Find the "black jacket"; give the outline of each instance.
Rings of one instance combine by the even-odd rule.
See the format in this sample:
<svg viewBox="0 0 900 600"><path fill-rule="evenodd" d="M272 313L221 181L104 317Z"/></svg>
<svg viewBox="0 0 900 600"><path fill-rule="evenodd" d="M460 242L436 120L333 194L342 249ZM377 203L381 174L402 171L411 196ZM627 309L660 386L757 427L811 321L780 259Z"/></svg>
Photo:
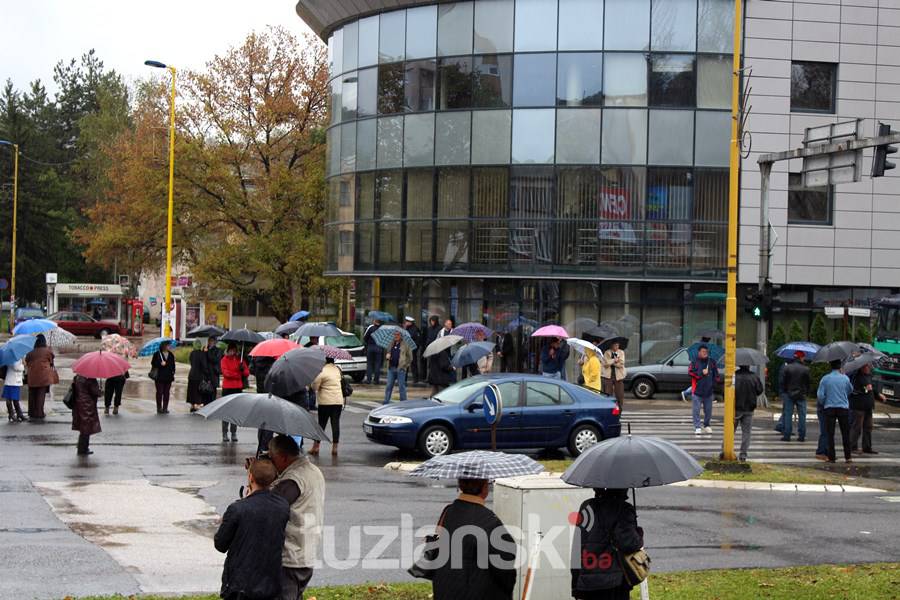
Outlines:
<svg viewBox="0 0 900 600"><path fill-rule="evenodd" d="M418 350L423 347L421 332L419 328L415 324L411 324L406 330L409 334L416 345Z"/></svg>
<svg viewBox="0 0 900 600"><path fill-rule="evenodd" d="M809 368L799 361L793 361L783 366L781 372L781 377L782 391L787 394L791 399L795 400L807 398L810 382L810 372Z"/></svg>
<svg viewBox="0 0 900 600"><path fill-rule="evenodd" d="M431 356L428 360L428 383L438 386L448 386L456 382L455 371L451 363L449 348L439 353Z"/></svg>
<svg viewBox="0 0 900 600"><path fill-rule="evenodd" d="M257 393L266 393L265 379L270 369L274 363L274 359L269 357L252 357L250 365L250 371L255 377Z"/></svg>
<svg viewBox="0 0 900 600"><path fill-rule="evenodd" d="M214 539L216 550L227 554L223 571L221 594L222 598L236 597L250 599L266 599L278 597L282 588L280 584L282 553L285 536L285 528L290 515L290 506L286 500L270 491L264 490L232 503L227 509Z"/></svg>
<svg viewBox="0 0 900 600"><path fill-rule="evenodd" d="M735 410L739 412L751 412L755 410L757 406L757 397L763 393L763 386L758 376L749 370L739 369L735 374Z"/></svg>
<svg viewBox="0 0 900 600"><path fill-rule="evenodd" d="M637 524L636 513L632 505L623 499L594 497L584 501L579 511L579 526L573 541L571 568L572 582L572 595L576 598L596 598L598 590L630 589L624 578L623 572L615 553L616 549L623 555L632 554L643 547L643 535Z"/></svg>
<svg viewBox="0 0 900 600"><path fill-rule="evenodd" d="M165 358L165 365L163 365L163 356L161 352L157 351L153 355L151 359L151 368L157 368L157 376L156 381L163 383L171 383L174 381L176 368L174 355L170 351Z"/></svg>
<svg viewBox="0 0 900 600"><path fill-rule="evenodd" d="M206 353L199 349L195 349L190 352L189 358L190 368L188 376L188 381L201 381L209 379L209 375L208 373L209 367Z"/></svg>
<svg viewBox="0 0 900 600"><path fill-rule="evenodd" d="M436 326L429 326L426 330L424 336L424 342L423 347L426 348L431 343L437 339L438 335L442 328L439 324Z"/></svg>
<svg viewBox="0 0 900 600"><path fill-rule="evenodd" d="M511 600L517 574L515 567L516 546L500 519L489 509L482 505L457 499L447 507L443 524L446 531L442 536L447 536L447 546L441 541L442 548L461 552L461 556L440 557L444 564L434 572L433 587L433 600ZM461 543L451 543L453 532L462 527L484 530L485 538L489 543L489 560L486 568L478 568L478 536L466 534Z"/></svg>

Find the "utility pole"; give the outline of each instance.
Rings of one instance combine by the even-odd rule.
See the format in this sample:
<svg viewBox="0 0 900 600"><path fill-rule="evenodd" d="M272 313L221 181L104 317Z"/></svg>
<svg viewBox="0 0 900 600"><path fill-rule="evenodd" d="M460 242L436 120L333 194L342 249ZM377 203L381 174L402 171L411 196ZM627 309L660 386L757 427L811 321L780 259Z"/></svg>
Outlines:
<svg viewBox="0 0 900 600"><path fill-rule="evenodd" d="M769 226L768 218L769 212L769 192L772 163L760 163L761 177L760 204L760 230L758 291L761 298L765 298L766 288L768 282L770 259ZM767 355L768 318L765 299L761 305L763 308L761 316L757 323L757 348L763 355Z"/></svg>

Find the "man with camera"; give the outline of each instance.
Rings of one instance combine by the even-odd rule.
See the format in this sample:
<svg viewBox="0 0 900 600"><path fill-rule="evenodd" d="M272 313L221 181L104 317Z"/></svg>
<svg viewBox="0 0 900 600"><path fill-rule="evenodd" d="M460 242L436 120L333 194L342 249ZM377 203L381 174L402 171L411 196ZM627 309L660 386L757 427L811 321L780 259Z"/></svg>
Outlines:
<svg viewBox="0 0 900 600"><path fill-rule="evenodd" d="M286 500L290 506L290 517L286 525L282 556L281 583L281 600L300 600L312 577L322 533L324 508L325 484L323 474L305 455L301 455L296 441L290 436L280 435L269 441L269 457L279 475L273 486L273 492Z"/></svg>
<svg viewBox="0 0 900 600"><path fill-rule="evenodd" d="M286 500L269 489L277 474L274 464L268 460L255 460L248 463L248 494L228 507L213 540L217 550L227 554L222 579L221 597L227 600L247 599L251 600L277 598L281 588L281 567L286 525L290 516L290 507Z"/></svg>

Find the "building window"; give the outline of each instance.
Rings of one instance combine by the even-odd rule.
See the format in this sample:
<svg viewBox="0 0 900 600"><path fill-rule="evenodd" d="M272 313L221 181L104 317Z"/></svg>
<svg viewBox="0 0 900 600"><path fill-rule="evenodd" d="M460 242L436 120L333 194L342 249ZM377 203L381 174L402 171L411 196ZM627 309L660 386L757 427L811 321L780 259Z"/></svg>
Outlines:
<svg viewBox="0 0 900 600"><path fill-rule="evenodd" d="M649 98L650 106L669 107L694 107L696 103L695 88L695 58L690 55L653 55L651 59L651 64Z"/></svg>
<svg viewBox="0 0 900 600"><path fill-rule="evenodd" d="M490 2L476 2L474 12L474 44L476 53L483 52L487 53L508 52L513 51L513 15L514 5L513 0L494 0Z"/></svg>
<svg viewBox="0 0 900 600"><path fill-rule="evenodd" d="M339 233L339 256L344 257L353 255L353 231L340 230Z"/></svg>
<svg viewBox="0 0 900 600"><path fill-rule="evenodd" d="M512 55L483 55L474 57L473 83L474 87L474 106L479 108L484 107L500 107L507 108L511 106L512 98Z"/></svg>
<svg viewBox="0 0 900 600"><path fill-rule="evenodd" d="M435 107L436 69L436 62L432 59L413 62L407 62L405 66L405 107L407 111L415 112L424 111L433 111Z"/></svg>
<svg viewBox="0 0 900 600"><path fill-rule="evenodd" d="M579 106L586 105L601 106L603 101L602 53L563 53L558 56L557 104L561 106Z"/></svg>
<svg viewBox="0 0 900 600"><path fill-rule="evenodd" d="M421 58L429 58L435 56L437 25L437 7L432 5L413 8L406 10L406 59Z"/></svg>
<svg viewBox="0 0 900 600"><path fill-rule="evenodd" d="M449 56L467 54L472 53L473 41L473 2L459 2L450 4L441 4L438 8L438 26L437 47L439 56Z"/></svg>
<svg viewBox="0 0 900 600"><path fill-rule="evenodd" d="M401 62L396 64L382 65L378 68L378 110L379 114L389 114L403 112L404 106L404 66Z"/></svg>
<svg viewBox="0 0 900 600"><path fill-rule="evenodd" d="M461 58L440 59L438 64L439 82L439 110L462 108L469 108L472 104L472 57L459 57Z"/></svg>
<svg viewBox="0 0 900 600"><path fill-rule="evenodd" d="M835 107L837 72L837 65L833 63L807 62L800 62L794 61L791 66L791 112L812 112L835 113Z"/></svg>
<svg viewBox="0 0 900 600"><path fill-rule="evenodd" d="M514 76L513 103L515 107L551 106L555 105L556 71L557 54L547 53L545 54L528 54L516 55L514 63Z"/></svg>
<svg viewBox="0 0 900 600"><path fill-rule="evenodd" d="M832 204L833 188L829 186L810 188L804 188L802 173L789 173L788 208L788 222L794 224L811 224L832 225Z"/></svg>
<svg viewBox="0 0 900 600"><path fill-rule="evenodd" d="M395 11L386 13L380 14L379 43L379 62L386 63L401 61L405 58L405 47L406 11Z"/></svg>

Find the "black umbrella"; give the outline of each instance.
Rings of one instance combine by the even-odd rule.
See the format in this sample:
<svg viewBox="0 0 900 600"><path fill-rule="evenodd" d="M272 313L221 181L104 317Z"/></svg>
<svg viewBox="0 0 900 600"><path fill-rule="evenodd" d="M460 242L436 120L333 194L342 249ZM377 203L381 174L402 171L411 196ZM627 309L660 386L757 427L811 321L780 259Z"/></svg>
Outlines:
<svg viewBox="0 0 900 600"><path fill-rule="evenodd" d="M246 344L258 344L265 340L260 334L245 328L229 331L221 337L221 341L226 342L232 342Z"/></svg>
<svg viewBox="0 0 900 600"><path fill-rule="evenodd" d="M875 363L881 360L884 356L883 354L874 352L865 352L855 357L845 363L842 368L843 373L848 375L858 370L865 365Z"/></svg>
<svg viewBox="0 0 900 600"><path fill-rule="evenodd" d="M282 398L269 394L240 393L222 397L201 409L198 413L206 418L213 418L240 426L263 429L287 435L296 435L317 440L330 440L315 418L305 409Z"/></svg>
<svg viewBox="0 0 900 600"><path fill-rule="evenodd" d="M835 341L824 346L812 357L812 362L823 362L827 363L837 360L844 360L856 353L860 352L859 346L850 341Z"/></svg>
<svg viewBox="0 0 900 600"><path fill-rule="evenodd" d="M288 336L294 333L303 324L298 321L289 321L278 326L274 331L275 334L283 336Z"/></svg>
<svg viewBox="0 0 900 600"><path fill-rule="evenodd" d="M295 336L300 337L317 337L340 336L341 332L336 326L326 323L307 323L301 325L294 333Z"/></svg>
<svg viewBox="0 0 900 600"><path fill-rule="evenodd" d="M211 325L202 325L192 329L186 333L185 338L206 338L213 337L218 338L224 335L225 331L218 327Z"/></svg>
<svg viewBox="0 0 900 600"><path fill-rule="evenodd" d="M631 436L631 434L602 441L587 450L563 473L562 480L572 485L589 488L615 488L620 489L659 486L690 479L703 471L701 465L685 451L673 443L660 438Z"/></svg>
<svg viewBox="0 0 900 600"><path fill-rule="evenodd" d="M758 350L753 348L736 348L735 353L736 366L765 366L768 362L768 358Z"/></svg>
<svg viewBox="0 0 900 600"><path fill-rule="evenodd" d="M309 386L322 370L325 363L325 355L322 349L318 347L298 348L289 351L276 360L265 379L265 387L270 393L284 397L289 397L302 391Z"/></svg>
<svg viewBox="0 0 900 600"><path fill-rule="evenodd" d="M618 336L618 332L610 327L603 325L599 325L584 331L582 338L583 337L591 337L600 340L608 338L612 338Z"/></svg>
<svg viewBox="0 0 900 600"><path fill-rule="evenodd" d="M604 339L599 345L600 349L604 351L604 352L610 348L612 344L618 342L619 346L621 350L626 350L628 346L628 338L619 336Z"/></svg>

